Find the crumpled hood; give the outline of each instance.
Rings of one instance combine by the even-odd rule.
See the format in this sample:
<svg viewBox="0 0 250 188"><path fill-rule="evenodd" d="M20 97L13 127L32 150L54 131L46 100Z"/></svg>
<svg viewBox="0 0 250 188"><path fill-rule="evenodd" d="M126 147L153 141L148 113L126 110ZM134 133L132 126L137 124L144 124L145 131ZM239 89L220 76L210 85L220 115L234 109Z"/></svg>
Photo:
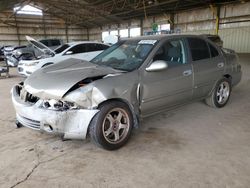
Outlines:
<svg viewBox="0 0 250 188"><path fill-rule="evenodd" d="M45 99L61 99L68 90L72 88L75 84L84 79L92 77L100 76L104 76L108 74L119 73L120 71L110 68L96 65L86 61L71 58L57 64L42 68L32 74L25 80L24 85L25 89L30 93L40 98Z"/></svg>

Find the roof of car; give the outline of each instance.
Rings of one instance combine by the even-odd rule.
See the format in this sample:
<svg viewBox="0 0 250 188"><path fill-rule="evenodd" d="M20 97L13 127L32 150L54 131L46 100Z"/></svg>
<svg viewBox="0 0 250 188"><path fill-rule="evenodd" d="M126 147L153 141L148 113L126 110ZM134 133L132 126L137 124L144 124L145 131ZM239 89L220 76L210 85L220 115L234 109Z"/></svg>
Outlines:
<svg viewBox="0 0 250 188"><path fill-rule="evenodd" d="M130 38L125 38L121 40L160 40L164 38L174 38L179 36L186 37L195 37L199 38L203 37L202 35L186 34L163 34L159 35L149 35L136 37Z"/></svg>
<svg viewBox="0 0 250 188"><path fill-rule="evenodd" d="M74 45L80 44L93 43L104 44L99 42L93 41L75 41L67 43L67 44L71 46Z"/></svg>

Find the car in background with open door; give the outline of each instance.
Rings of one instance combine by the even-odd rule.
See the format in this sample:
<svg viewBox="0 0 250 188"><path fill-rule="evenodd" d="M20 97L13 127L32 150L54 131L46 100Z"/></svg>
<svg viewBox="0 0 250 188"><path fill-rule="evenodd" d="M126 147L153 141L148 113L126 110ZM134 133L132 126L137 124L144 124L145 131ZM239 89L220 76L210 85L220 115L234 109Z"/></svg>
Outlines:
<svg viewBox="0 0 250 188"><path fill-rule="evenodd" d="M32 44L27 44L29 45L15 46L8 46L3 49L5 57L7 60L7 62L9 66L17 66L20 60L31 60L42 55L44 53L41 50ZM38 41L43 44L53 50L59 47L59 46L63 45L63 41L59 39L42 39Z"/></svg>
<svg viewBox="0 0 250 188"><path fill-rule="evenodd" d="M28 77L30 75L35 71L43 67L61 62L62 61L70 58L74 58L84 60L90 61L91 60L104 50L110 47L109 46L109 45L97 42L91 41L83 41L73 42L67 43L54 50L54 51L49 48L43 44L30 37L26 36L27 40L43 52L43 55L32 60L22 60L19 62L18 69L19 74L23 75Z"/></svg>

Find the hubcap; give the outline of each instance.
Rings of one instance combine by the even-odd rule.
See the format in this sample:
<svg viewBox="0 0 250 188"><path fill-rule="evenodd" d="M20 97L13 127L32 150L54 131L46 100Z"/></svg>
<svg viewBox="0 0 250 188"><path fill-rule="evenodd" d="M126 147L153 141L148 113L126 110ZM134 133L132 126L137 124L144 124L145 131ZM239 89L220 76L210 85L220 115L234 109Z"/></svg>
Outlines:
<svg viewBox="0 0 250 188"><path fill-rule="evenodd" d="M216 97L217 101L219 104L223 104L227 101L229 97L230 91L229 83L227 82L222 82L219 86L217 90Z"/></svg>
<svg viewBox="0 0 250 188"><path fill-rule="evenodd" d="M125 139L128 133L130 125L129 127L130 120L129 122L129 117L126 111L120 108L115 108L110 111L107 114L104 119L102 127L103 134L105 139L110 143L115 144L119 143Z"/></svg>

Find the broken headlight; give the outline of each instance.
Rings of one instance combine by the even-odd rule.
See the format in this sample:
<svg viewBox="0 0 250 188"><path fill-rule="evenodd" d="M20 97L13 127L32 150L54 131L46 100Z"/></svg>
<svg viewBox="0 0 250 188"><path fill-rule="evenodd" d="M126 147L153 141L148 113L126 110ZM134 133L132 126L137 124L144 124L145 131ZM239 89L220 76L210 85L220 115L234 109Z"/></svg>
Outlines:
<svg viewBox="0 0 250 188"><path fill-rule="evenodd" d="M52 110L56 110L60 111L67 110L78 109L78 107L75 103L71 102L64 101L52 99L50 100L44 100L42 103L42 107L48 109Z"/></svg>

